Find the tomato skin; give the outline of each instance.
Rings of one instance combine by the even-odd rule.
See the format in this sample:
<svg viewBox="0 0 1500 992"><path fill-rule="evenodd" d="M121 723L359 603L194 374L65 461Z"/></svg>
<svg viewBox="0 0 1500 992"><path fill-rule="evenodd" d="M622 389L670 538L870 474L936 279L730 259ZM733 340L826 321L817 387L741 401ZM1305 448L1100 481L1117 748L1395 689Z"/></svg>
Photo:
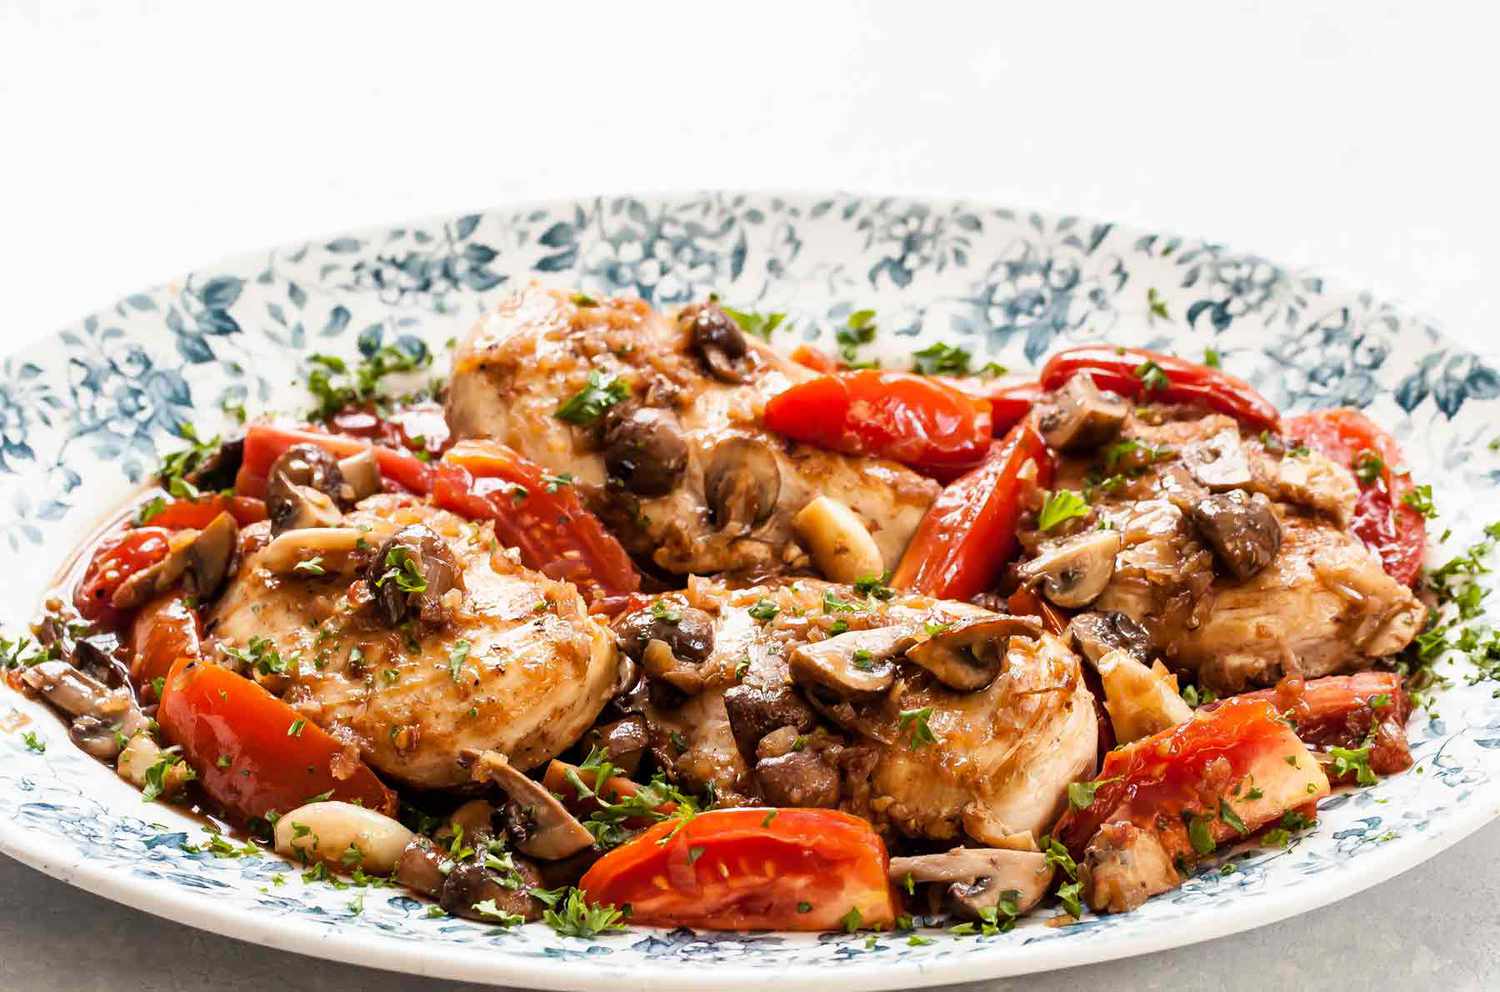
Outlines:
<svg viewBox="0 0 1500 992"><path fill-rule="evenodd" d="M165 678L179 658L201 658L201 621L183 596L168 594L150 602L138 612L132 623L130 642L131 647L130 678L143 702L155 700L154 679Z"/></svg>
<svg viewBox="0 0 1500 992"><path fill-rule="evenodd" d="M1034 404L1046 392L1039 382L1027 382L996 387L985 394L991 403L992 430L996 436L1002 436L1025 418Z"/></svg>
<svg viewBox="0 0 1500 992"><path fill-rule="evenodd" d="M792 439L847 454L887 458L926 471L956 471L971 468L983 459L992 434L988 402L936 379L910 373L860 370L823 375L792 386L768 400L762 417L766 428Z"/></svg>
<svg viewBox="0 0 1500 992"><path fill-rule="evenodd" d="M113 627L120 626L126 616L112 606L113 596L127 578L164 559L169 549L170 531L161 527L150 526L131 529L106 539L97 546L73 595L74 605L85 619Z"/></svg>
<svg viewBox="0 0 1500 992"><path fill-rule="evenodd" d="M793 352L791 356L792 361L820 373L826 374L836 372L840 367L839 363L835 358L820 350L804 343L799 345Z"/></svg>
<svg viewBox="0 0 1500 992"><path fill-rule="evenodd" d="M583 506L573 485L554 485L555 492L549 492L542 468L499 442L470 440L459 442L446 453L435 471L433 495L436 505L472 519L492 520L501 544L519 549L523 563L557 580L574 583L589 603L638 591L641 578L625 550L594 515Z"/></svg>
<svg viewBox="0 0 1500 992"><path fill-rule="evenodd" d="M1394 672L1372 670L1344 676L1327 676L1311 680L1293 676L1284 679L1274 687L1233 697L1268 700L1295 728L1298 738L1310 746L1358 748L1371 741L1370 769L1378 775L1392 775L1413 765L1405 728L1413 706L1399 675ZM1374 704L1378 697L1384 702L1378 709Z"/></svg>
<svg viewBox="0 0 1500 992"><path fill-rule="evenodd" d="M1129 398L1143 397L1145 382L1135 371L1146 362L1154 362L1167 378L1168 384L1147 394L1144 398L1197 404L1233 417L1252 429L1274 429L1281 418L1277 409L1247 382L1225 372L1173 356L1144 349L1097 345L1088 345L1058 352L1051 356L1042 369L1039 382L1046 391L1061 388L1077 371L1091 372L1098 387Z"/></svg>
<svg viewBox="0 0 1500 992"><path fill-rule="evenodd" d="M245 819L264 818L268 812L285 813L330 790L334 799L357 803L393 816L397 799L361 760L344 758L344 745L308 721L291 733L300 718L296 711L252 681L224 667L181 656L168 673L156 718L167 741L182 746L184 758L196 773L206 793L228 811ZM350 775L337 779L332 770L335 760L348 764Z"/></svg>
<svg viewBox="0 0 1500 992"><path fill-rule="evenodd" d="M1043 487L1050 485L1054 466L1051 454L1030 420L1021 422L1002 440L993 442L986 461L943 489L920 523L893 576L892 586L940 598L965 600L992 587L1018 547L1015 531L1022 509L1020 503L1023 485L1020 473L1027 460L1037 464L1036 484Z"/></svg>
<svg viewBox="0 0 1500 992"><path fill-rule="evenodd" d="M180 499L168 501L164 508L150 518L149 524L173 530L188 529L203 529L222 512L229 512L241 527L267 519L266 505L262 499L214 494L196 499Z"/></svg>
<svg viewBox="0 0 1500 992"><path fill-rule="evenodd" d="M894 924L895 906L887 877L889 860L884 843L865 820L835 810L746 808L708 811L683 822L668 818L600 858L578 883L593 902L630 907L633 924L700 927L710 929L772 929L818 931L843 929L850 909L858 910L861 927L882 928Z"/></svg>
<svg viewBox="0 0 1500 992"><path fill-rule="evenodd" d="M1384 463L1378 478L1367 483L1355 477L1360 489L1351 531L1380 556L1385 572L1404 585L1414 585L1420 576L1426 545L1426 522L1421 513L1404 502L1404 497L1416 487L1409 474L1397 474L1396 469L1404 466L1404 457L1398 441L1359 410L1339 408L1303 414L1286 420L1283 433L1290 439L1307 445L1340 465L1350 468L1361 451L1374 451Z"/></svg>
<svg viewBox="0 0 1500 992"><path fill-rule="evenodd" d="M275 460L290 447L304 443L316 445L341 459L372 448L388 488L424 496L432 490L432 472L428 464L408 452L371 444L362 440L310 429L289 428L266 424L254 424L247 429L241 467L236 479L235 491L238 496L264 498L270 469Z"/></svg>

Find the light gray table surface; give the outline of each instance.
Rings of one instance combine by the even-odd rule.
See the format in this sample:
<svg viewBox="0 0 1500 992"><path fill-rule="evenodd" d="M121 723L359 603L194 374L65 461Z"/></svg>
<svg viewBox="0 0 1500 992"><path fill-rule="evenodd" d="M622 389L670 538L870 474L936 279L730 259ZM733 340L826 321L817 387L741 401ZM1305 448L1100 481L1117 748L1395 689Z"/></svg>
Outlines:
<svg viewBox="0 0 1500 992"><path fill-rule="evenodd" d="M1276 5L1256 2L1001 4L770 0L755 4L396 3L265 0L252 6L159 0L0 0L0 351L7 352L123 295L228 254L356 226L535 198L696 187L807 188L948 194L1206 236L1411 303L1472 348L1500 348L1500 201L1495 194L1498 7L1347 0ZM1500 825L1492 825L1409 873L1312 914L1189 948L1043 976L964 986L974 992L1075 990L1500 989ZM71 888L0 856L0 992L375 992L471 988L292 956L162 921Z"/></svg>

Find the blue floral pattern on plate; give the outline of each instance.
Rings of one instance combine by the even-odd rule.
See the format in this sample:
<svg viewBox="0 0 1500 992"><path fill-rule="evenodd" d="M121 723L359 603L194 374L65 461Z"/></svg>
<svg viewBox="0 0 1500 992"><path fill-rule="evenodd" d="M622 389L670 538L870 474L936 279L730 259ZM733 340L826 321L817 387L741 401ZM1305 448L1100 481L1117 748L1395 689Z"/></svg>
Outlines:
<svg viewBox="0 0 1500 992"><path fill-rule="evenodd" d="M1018 370L1062 346L1096 340L1161 347L1194 358L1209 346L1287 410L1363 406L1402 438L1417 476L1433 483L1456 550L1477 534L1500 464L1489 443L1500 430L1500 375L1484 358L1456 347L1428 323L1383 299L1329 288L1320 278L1199 240L968 203L872 197L711 192L664 198L617 197L516 207L357 232L243 257L130 296L0 366L0 565L19 576L2 618L12 627L28 619L69 550L143 479L187 421L206 435L232 426L225 409L298 411L308 400L295 385L314 351L351 355L389 341L420 339L438 355L507 291L534 278L597 294L630 293L669 307L716 292L735 307L789 312L777 344L827 343L852 309L875 308L883 332L867 353L896 368L933 340L953 343ZM637 930L591 942L559 937L539 924L506 931L428 914L426 905L394 889L304 884L295 868L270 855L225 859L192 848L201 826L167 808L150 804L68 743L65 729L35 704L3 692L0 717L18 710L50 745L43 755L24 748L17 733L0 734L0 849L95 891L188 922L288 948L420 973L561 987L698 988L703 978L675 964L713 964L716 988L780 986L823 975L851 989L956 981L1105 959L1231 932L1325 904L1425 859L1492 817L1499 796L1500 704L1461 677L1439 695L1440 718L1417 717L1411 729L1416 771L1324 802L1319 826L1282 850L1242 850L1132 914L1050 928L1045 909L1008 934L982 939L932 933L933 944L910 946L904 936L732 934Z"/></svg>

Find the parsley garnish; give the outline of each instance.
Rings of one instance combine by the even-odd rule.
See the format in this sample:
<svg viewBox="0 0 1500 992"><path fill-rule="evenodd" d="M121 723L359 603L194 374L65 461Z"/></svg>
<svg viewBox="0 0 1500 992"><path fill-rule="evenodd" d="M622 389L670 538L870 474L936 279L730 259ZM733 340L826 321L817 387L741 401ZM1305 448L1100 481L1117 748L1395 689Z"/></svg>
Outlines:
<svg viewBox="0 0 1500 992"><path fill-rule="evenodd" d="M629 383L615 376L596 369L589 372L587 385L561 405L555 412L556 418L578 425L592 424L609 408L627 399L631 394Z"/></svg>
<svg viewBox="0 0 1500 992"><path fill-rule="evenodd" d="M1383 460L1377 453L1369 449L1361 449L1353 458L1351 467L1355 475L1363 485L1370 485L1382 476L1385 466Z"/></svg>
<svg viewBox="0 0 1500 992"><path fill-rule="evenodd" d="M874 310L866 309L850 313L846 320L846 326L836 332L835 337L839 346L838 350L844 364L852 368L873 367L874 363L862 362L858 359L858 349L863 345L871 343L875 338L877 330Z"/></svg>
<svg viewBox="0 0 1500 992"><path fill-rule="evenodd" d="M911 732L908 749L913 751L927 745L936 743L937 739L930 727L928 721L932 713L932 706L917 709L901 710L898 717L898 733L903 732L910 728Z"/></svg>
<svg viewBox="0 0 1500 992"><path fill-rule="evenodd" d="M853 586L856 592L867 597L883 601L891 599L894 595L894 591L888 584L891 577L891 572L887 571L878 576L866 576L856 579Z"/></svg>
<svg viewBox="0 0 1500 992"><path fill-rule="evenodd" d="M1218 818L1242 835L1249 832L1248 828L1238 814L1237 814L1222 797L1219 802L1218 813Z"/></svg>
<svg viewBox="0 0 1500 992"><path fill-rule="evenodd" d="M22 734L22 740L28 750L32 751L38 754L46 753L46 743L33 731L28 731Z"/></svg>
<svg viewBox="0 0 1500 992"><path fill-rule="evenodd" d="M1207 367L1215 369L1221 368L1221 358L1220 354L1216 349L1210 348L1205 348L1203 356L1203 364Z"/></svg>
<svg viewBox="0 0 1500 992"><path fill-rule="evenodd" d="M1148 394L1165 389L1170 385L1170 379L1162 368L1153 360L1147 360L1134 368L1134 375L1143 383L1143 391Z"/></svg>
<svg viewBox="0 0 1500 992"><path fill-rule="evenodd" d="M470 642L466 639L457 640L450 650L448 666L451 679L455 682L459 681L465 663L469 656L471 647Z"/></svg>
<svg viewBox="0 0 1500 992"><path fill-rule="evenodd" d="M856 605L837 596L833 590L829 589L824 592L822 600L822 606L824 613L845 612L853 612L857 609Z"/></svg>
<svg viewBox="0 0 1500 992"><path fill-rule="evenodd" d="M142 788L143 801L154 801L162 795L166 788L165 776L172 767L182 762L182 757L177 753L169 751L162 753L160 758L147 769L144 776L146 782ZM190 781L196 777L191 767L184 765L184 781Z"/></svg>
<svg viewBox="0 0 1500 992"><path fill-rule="evenodd" d="M507 928L524 922L524 916L504 911L498 907L493 899L487 899L472 905L471 909L485 919Z"/></svg>
<svg viewBox="0 0 1500 992"><path fill-rule="evenodd" d="M166 501L165 497L158 495L149 500L138 508L135 520L136 525L144 525L163 511L166 507Z"/></svg>
<svg viewBox="0 0 1500 992"><path fill-rule="evenodd" d="M216 436L206 441L202 440L191 423L184 422L177 426L176 432L179 437L189 442L189 448L171 453L164 457L158 471L162 484L174 498L196 499L201 492L185 478L202 466L219 448L220 438Z"/></svg>
<svg viewBox="0 0 1500 992"><path fill-rule="evenodd" d="M550 907L544 911L543 920L560 935L591 939L602 933L625 929L622 923L623 913L611 906L591 905L580 890L569 887L563 895L553 890L531 890L531 895L546 903L544 895L551 898Z"/></svg>
<svg viewBox="0 0 1500 992"><path fill-rule="evenodd" d="M421 593L426 591L427 584L418 564L406 547L396 544L387 553L385 560L386 570L375 583L377 588L382 587L389 581L394 581L400 591L407 593Z"/></svg>
<svg viewBox="0 0 1500 992"><path fill-rule="evenodd" d="M388 375L409 372L429 367L433 359L425 344L418 339L403 337L396 343L380 347L361 359L352 370L344 359L334 355L316 354L309 356L309 363L313 366L307 377L307 388L318 402L314 417L326 419L344 408L381 399L380 381Z"/></svg>
<svg viewBox="0 0 1500 992"><path fill-rule="evenodd" d="M289 726L285 734L290 737L300 737L306 725L305 719L301 718L296 718Z"/></svg>
<svg viewBox="0 0 1500 992"><path fill-rule="evenodd" d="M1086 809L1092 806L1097 791L1100 786L1119 780L1118 776L1105 779L1098 779L1091 781L1070 783L1067 788L1069 804L1075 809Z"/></svg>
<svg viewBox="0 0 1500 992"><path fill-rule="evenodd" d="M751 617L762 622L767 622L775 618L780 611L779 606L767 599L761 598L747 611Z"/></svg>
<svg viewBox="0 0 1500 992"><path fill-rule="evenodd" d="M961 348L937 342L925 349L913 353L913 371L925 375L940 374L969 375L971 358L970 353Z"/></svg>
<svg viewBox="0 0 1500 992"><path fill-rule="evenodd" d="M571 485L574 481L574 476L567 472L554 475L550 473L544 473L542 477L545 484L545 488L548 493L556 493L561 487Z"/></svg>
<svg viewBox="0 0 1500 992"><path fill-rule="evenodd" d="M721 310L735 321L744 332L769 340L772 334L787 319L785 312L774 312L767 314L736 310L721 306Z"/></svg>
<svg viewBox="0 0 1500 992"><path fill-rule="evenodd" d="M1080 917L1084 914L1081 899L1082 882L1073 881L1062 885L1057 890L1058 897L1066 913L1074 917Z"/></svg>
<svg viewBox="0 0 1500 992"><path fill-rule="evenodd" d="M1216 845L1211 832L1209 818L1204 816L1191 816L1188 820L1188 833L1189 839L1195 851L1202 856L1210 854L1215 850Z"/></svg>
<svg viewBox="0 0 1500 992"><path fill-rule="evenodd" d="M316 556L309 559L297 562L293 567L294 571L314 575L322 575L326 573L322 563L322 556Z"/></svg>
<svg viewBox="0 0 1500 992"><path fill-rule="evenodd" d="M1333 759L1333 768L1336 774L1341 777L1352 772L1355 776L1357 784L1364 786L1374 785L1378 781L1369 764L1371 746L1367 743L1364 747L1352 749L1334 746L1329 749L1329 754Z"/></svg>
<svg viewBox="0 0 1500 992"><path fill-rule="evenodd" d="M1438 515L1433 499L1431 484L1421 484L1403 494L1402 503L1415 510L1427 519L1433 519Z"/></svg>
<svg viewBox="0 0 1500 992"><path fill-rule="evenodd" d="M1081 494L1072 490L1063 489L1049 492L1038 515L1038 528L1042 531L1048 531L1067 520L1077 517L1086 516L1089 512L1089 504Z"/></svg>
<svg viewBox="0 0 1500 992"><path fill-rule="evenodd" d="M851 907L848 912L841 917L839 922L847 933L852 933L858 930L862 926L863 920L862 915L857 907Z"/></svg>

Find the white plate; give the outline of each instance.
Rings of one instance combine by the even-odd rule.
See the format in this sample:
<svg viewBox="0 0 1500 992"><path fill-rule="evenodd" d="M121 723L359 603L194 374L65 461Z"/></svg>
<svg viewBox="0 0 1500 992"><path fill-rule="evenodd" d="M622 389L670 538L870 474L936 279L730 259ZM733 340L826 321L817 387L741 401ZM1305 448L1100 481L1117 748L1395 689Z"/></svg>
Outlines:
<svg viewBox="0 0 1500 992"><path fill-rule="evenodd" d="M1488 445L1500 430L1500 375L1392 303L1327 287L1319 277L1199 241L969 203L853 196L713 193L655 198L612 198L522 206L355 232L238 258L131 296L0 365L0 568L11 577L2 617L12 631L31 617L53 572L96 521L149 475L180 421L193 420L206 435L227 425L223 405L295 412L307 406L300 369L313 351L353 355L359 345L414 334L438 352L508 290L536 278L598 294L633 292L666 307L718 292L731 306L790 312L778 344L827 339L852 309L875 308L881 333L874 350L893 366L937 339L1023 369L1057 347L1089 340L1156 347L1196 358L1207 345L1287 411L1346 404L1365 407L1403 441L1417 478L1433 483L1454 550L1467 546L1494 508L1500 458ZM1395 875L1443 850L1500 812L1500 709L1488 686L1458 679L1439 696L1440 720L1417 716L1409 729L1419 770L1323 802L1319 825L1282 850L1239 852L1231 875L1212 865L1134 913L1054 928L1041 910L1011 933L983 939L931 932L932 945L909 946L904 935L741 935L636 929L595 941L559 937L541 924L508 931L426 914L426 906L394 889L360 891L301 882L296 869L273 857L221 859L180 849L203 834L195 822L141 796L69 744L64 727L41 707L0 689L0 718L19 708L50 746L41 756L24 748L18 732L0 734L0 850L75 885L146 911L267 946L416 974L549 988L631 990L783 988L815 982L843 989L876 989L979 979L1094 962L1218 937L1313 909Z"/></svg>

